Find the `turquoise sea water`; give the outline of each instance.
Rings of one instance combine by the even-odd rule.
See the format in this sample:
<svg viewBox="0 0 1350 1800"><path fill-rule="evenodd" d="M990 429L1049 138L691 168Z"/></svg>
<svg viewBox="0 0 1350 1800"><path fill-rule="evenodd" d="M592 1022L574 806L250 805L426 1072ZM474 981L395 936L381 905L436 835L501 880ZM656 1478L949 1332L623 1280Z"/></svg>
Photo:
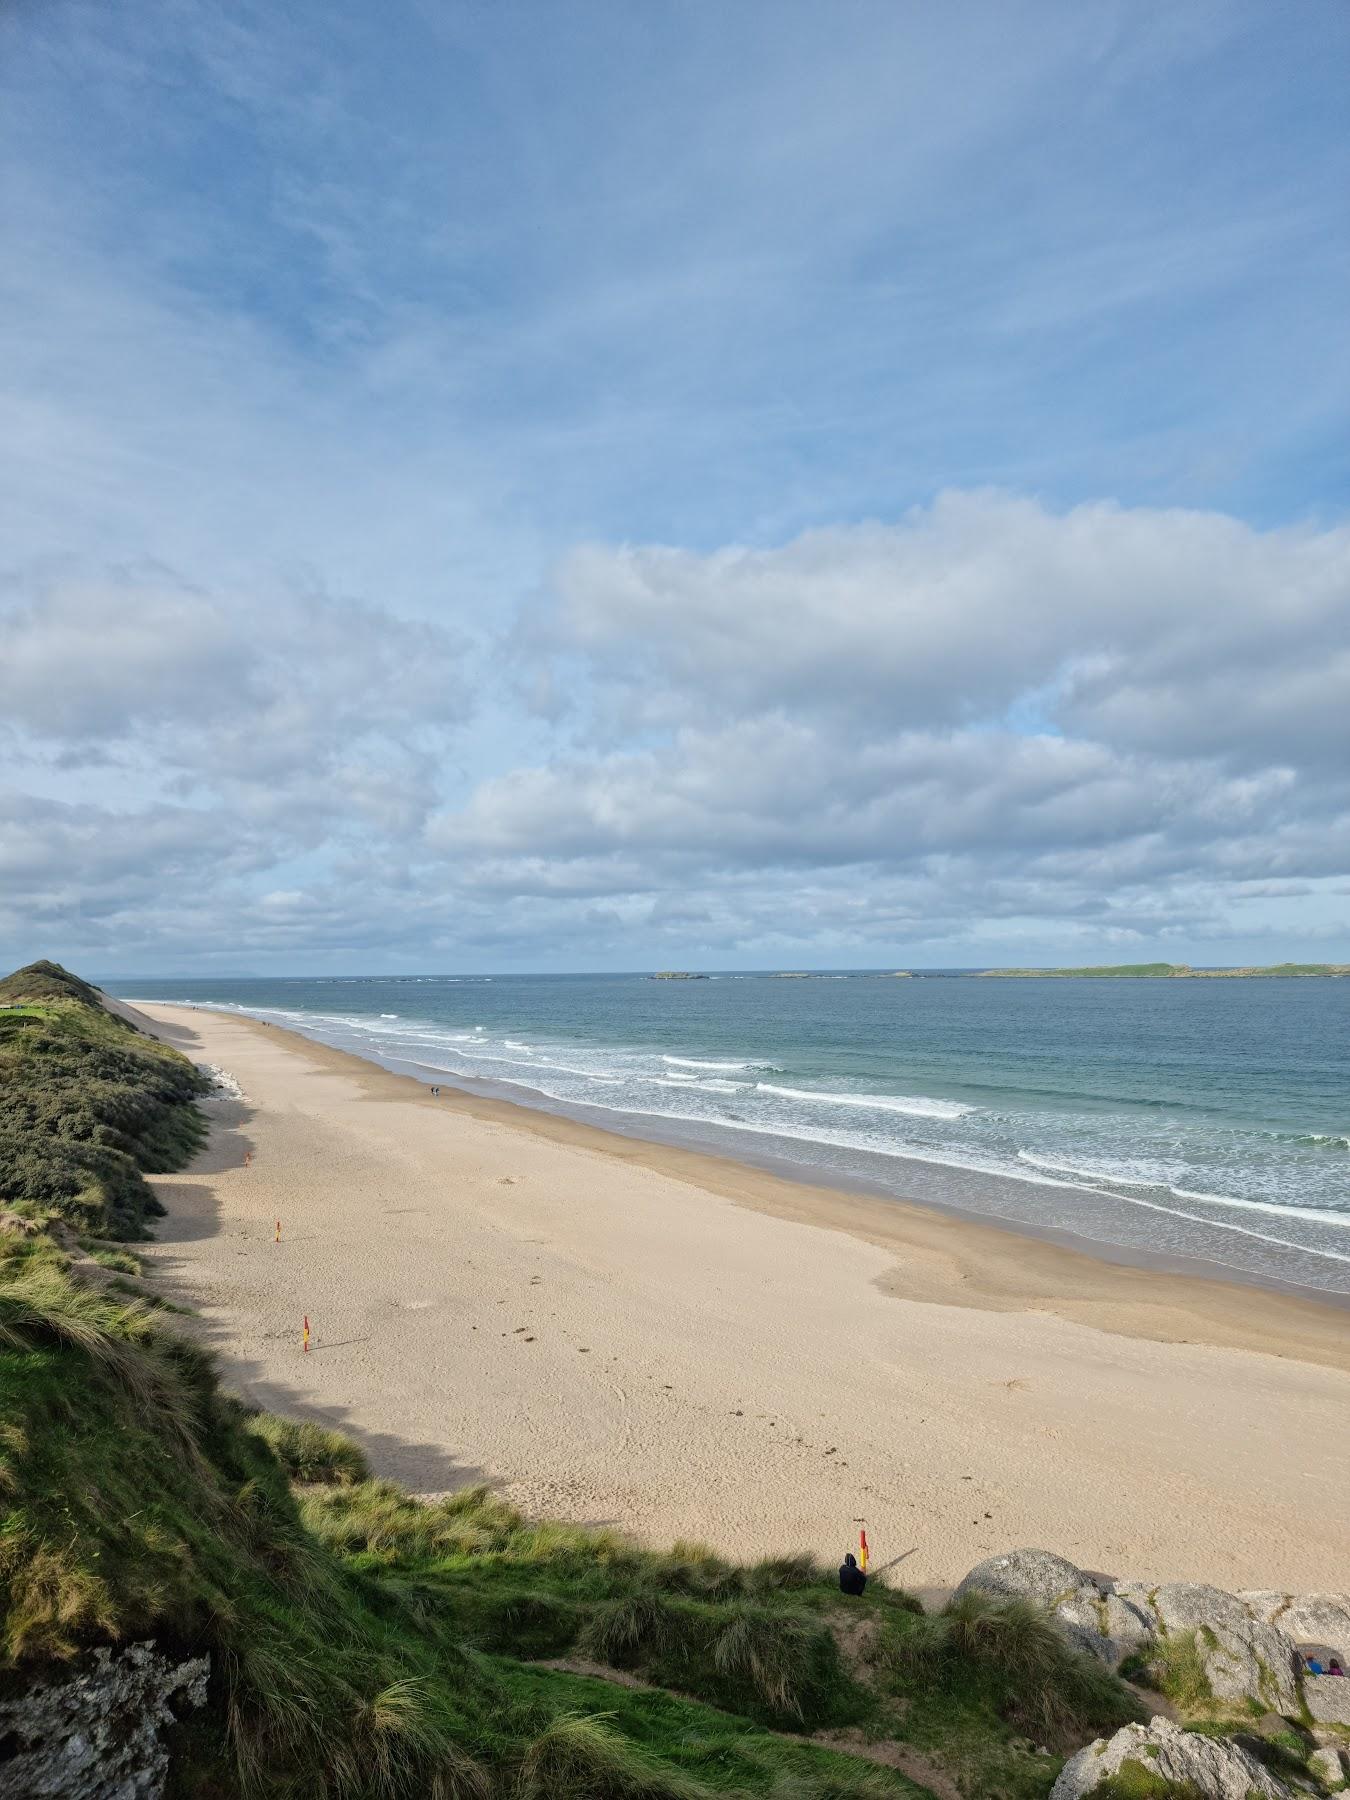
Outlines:
<svg viewBox="0 0 1350 1800"><path fill-rule="evenodd" d="M1151 1256L1201 1259L1238 1273L1350 1295L1350 980L986 980L939 975L905 980L850 972L793 980L744 974L668 983L638 975L210 980L124 983L126 997L206 1002L270 1019L386 1064L649 1137L703 1148Z"/></svg>

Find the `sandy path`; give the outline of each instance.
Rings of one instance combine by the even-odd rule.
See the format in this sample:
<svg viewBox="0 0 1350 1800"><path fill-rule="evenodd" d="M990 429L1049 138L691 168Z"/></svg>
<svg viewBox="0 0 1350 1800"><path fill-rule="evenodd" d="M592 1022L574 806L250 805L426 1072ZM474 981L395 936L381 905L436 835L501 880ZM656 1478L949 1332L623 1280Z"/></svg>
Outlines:
<svg viewBox="0 0 1350 1800"><path fill-rule="evenodd" d="M486 1477L529 1511L619 1525L655 1542L692 1536L739 1555L805 1547L834 1558L866 1519L876 1565L904 1555L895 1575L914 1587L949 1584L990 1551L1031 1543L1120 1575L1302 1589L1345 1585L1350 1539L1345 1489L1350 1397L1341 1314L1243 1290L1103 1267L1101 1307L1118 1329L1015 1307L1047 1281L1044 1246L940 1220L978 1248L990 1238L1009 1278L986 1310L968 1285L998 1289L988 1268L917 1240L911 1252L802 1220L811 1191L755 1175L754 1210L724 1193L685 1178L699 1158L606 1149L613 1140L497 1107L434 1100L416 1083L250 1020L159 1004L143 1006L162 1035L235 1076L246 1099L215 1103L211 1145L189 1174L155 1181L170 1211L149 1254L171 1292L197 1306L232 1384L274 1409L323 1417L365 1440L381 1469L426 1492ZM1148 1311L1152 1292L1171 1338L1190 1315L1201 1343L1122 1335L1126 1311ZM299 1347L303 1312L315 1330L311 1354ZM1259 1328L1268 1351L1238 1348ZM1080 1274L1072 1307L1090 1307ZM775 1187L790 1218L770 1215Z"/></svg>

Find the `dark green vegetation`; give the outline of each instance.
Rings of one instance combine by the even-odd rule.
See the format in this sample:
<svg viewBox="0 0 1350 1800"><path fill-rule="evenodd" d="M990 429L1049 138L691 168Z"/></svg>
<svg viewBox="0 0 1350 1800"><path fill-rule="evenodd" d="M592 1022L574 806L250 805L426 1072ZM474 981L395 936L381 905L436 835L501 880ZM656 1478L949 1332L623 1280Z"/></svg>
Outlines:
<svg viewBox="0 0 1350 1800"><path fill-rule="evenodd" d="M7 1130L21 1142L22 1187L5 1163L8 1205L0 1232L0 1695L76 1660L91 1646L153 1640L168 1656L210 1654L209 1707L173 1731L176 1800L460 1800L706 1800L729 1795L825 1800L925 1794L931 1768L983 1800L1044 1800L1065 1751L1137 1713L1128 1688L1068 1647L1034 1608L971 1597L931 1618L909 1597L874 1583L862 1602L843 1599L831 1575L799 1555L737 1567L694 1545L646 1553L617 1534L527 1520L482 1488L426 1505L371 1475L361 1450L327 1428L254 1414L223 1393L204 1351L170 1329L134 1283L135 1259L104 1241L112 1230L134 1237L153 1208L141 1174L187 1152L200 1138L191 1065L114 1020L65 973L42 964L0 986L24 1010L6 1015L0 1056ZM40 1179L47 1162L66 1170L72 1143L120 1159L116 1184L90 1163L83 1187Z"/></svg>
<svg viewBox="0 0 1350 1800"><path fill-rule="evenodd" d="M1069 968L1015 968L983 970L978 973L983 978L1142 978L1207 979L1309 977L1333 977L1350 975L1350 965L1308 964L1287 963L1262 967L1243 967L1223 969L1195 969L1189 966L1163 963Z"/></svg>
<svg viewBox="0 0 1350 1800"><path fill-rule="evenodd" d="M103 1007L96 991L55 964L39 962L0 981L0 1203L54 1211L79 1231L130 1239L146 1237L145 1221L162 1210L142 1174L182 1167L201 1142L203 1130L194 1102L207 1085L188 1059L142 1034Z"/></svg>

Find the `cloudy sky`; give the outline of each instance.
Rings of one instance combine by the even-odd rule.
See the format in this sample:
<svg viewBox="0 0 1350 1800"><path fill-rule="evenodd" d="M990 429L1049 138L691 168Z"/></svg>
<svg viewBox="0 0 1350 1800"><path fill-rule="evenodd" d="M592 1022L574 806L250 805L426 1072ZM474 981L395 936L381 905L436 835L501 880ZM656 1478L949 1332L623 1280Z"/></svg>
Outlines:
<svg viewBox="0 0 1350 1800"><path fill-rule="evenodd" d="M1342 0L1044 0L742 0L731 6L616 0L231 0L7 0L0 39L0 963L53 954L95 974L919 965L1350 956L1350 127L1350 10Z"/></svg>

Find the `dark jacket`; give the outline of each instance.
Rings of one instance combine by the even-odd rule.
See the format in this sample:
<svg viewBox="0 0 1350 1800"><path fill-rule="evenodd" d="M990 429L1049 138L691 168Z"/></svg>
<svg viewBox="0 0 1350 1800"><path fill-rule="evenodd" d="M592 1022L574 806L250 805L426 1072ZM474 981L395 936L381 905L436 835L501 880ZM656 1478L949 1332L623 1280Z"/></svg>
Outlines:
<svg viewBox="0 0 1350 1800"><path fill-rule="evenodd" d="M850 1553L845 1556L839 1571L839 1586L844 1593L853 1596L860 1596L865 1590L867 1579L865 1572L858 1567L854 1555Z"/></svg>

